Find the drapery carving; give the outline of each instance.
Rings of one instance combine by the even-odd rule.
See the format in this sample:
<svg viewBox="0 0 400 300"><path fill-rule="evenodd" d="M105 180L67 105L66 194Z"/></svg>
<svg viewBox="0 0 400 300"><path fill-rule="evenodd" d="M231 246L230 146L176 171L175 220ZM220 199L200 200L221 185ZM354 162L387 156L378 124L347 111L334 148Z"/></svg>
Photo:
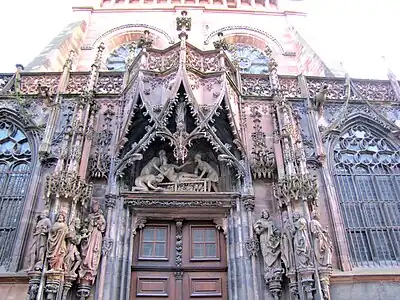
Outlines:
<svg viewBox="0 0 400 300"><path fill-rule="evenodd" d="M82 257L82 261L81 265L79 269L79 278L88 281L93 284L97 273L100 260L101 251L103 235L105 231L106 227L106 222L102 211L98 202L93 200L92 207L92 211L87 218L86 223L82 232L81 253Z"/></svg>
<svg viewBox="0 0 400 300"><path fill-rule="evenodd" d="M36 225L34 229L31 247L30 248L30 264L28 270L31 271L36 270L34 271L39 271L43 269L44 260L46 252L47 246L47 242L49 233L51 226L51 222L49 218L49 212L45 209L38 217Z"/></svg>
<svg viewBox="0 0 400 300"><path fill-rule="evenodd" d="M66 223L66 218L64 213L59 213L57 217L56 221L52 226L49 233L48 243L47 256L49 263L50 271L62 271L64 267L63 262L64 264L64 259L67 251L66 242L65 238L68 232L68 227Z"/></svg>

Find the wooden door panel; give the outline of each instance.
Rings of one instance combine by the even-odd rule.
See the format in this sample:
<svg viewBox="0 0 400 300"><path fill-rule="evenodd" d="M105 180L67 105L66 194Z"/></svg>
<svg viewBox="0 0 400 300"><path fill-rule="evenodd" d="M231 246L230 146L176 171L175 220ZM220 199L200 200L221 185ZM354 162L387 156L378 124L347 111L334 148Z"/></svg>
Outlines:
<svg viewBox="0 0 400 300"><path fill-rule="evenodd" d="M216 300L227 300L227 283L226 274L223 272L188 272L184 274L183 284L184 282L184 287L183 291L184 299L194 299L201 300L199 299Z"/></svg>
<svg viewBox="0 0 400 300"><path fill-rule="evenodd" d="M166 299L175 300L175 280L174 276L172 272L133 272L132 281L132 290L131 299L144 300L149 300Z"/></svg>

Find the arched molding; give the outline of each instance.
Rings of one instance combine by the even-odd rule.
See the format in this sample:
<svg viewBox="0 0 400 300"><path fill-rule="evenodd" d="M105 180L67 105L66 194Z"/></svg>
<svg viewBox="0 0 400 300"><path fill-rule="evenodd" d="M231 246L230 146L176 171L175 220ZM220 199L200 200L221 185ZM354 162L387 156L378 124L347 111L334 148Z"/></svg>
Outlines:
<svg viewBox="0 0 400 300"><path fill-rule="evenodd" d="M216 36L219 32L223 32L226 38L229 36L247 36L254 37L254 39L259 40L263 42L265 49L265 45L269 45L271 48L276 48L275 51L282 54L282 55L286 53L281 43L277 39L267 32L250 26L243 26L237 25L239 26L227 26L211 32L206 38L204 42L205 46L209 44L211 39ZM273 42L273 47L268 43L268 39ZM258 47L257 43L252 46Z"/></svg>
<svg viewBox="0 0 400 300"><path fill-rule="evenodd" d="M97 37L93 43L89 47L93 49L97 46L102 42L106 43L117 36L122 36L127 33L131 32L142 33L145 29L149 30L151 36L155 37L155 43L159 42L163 42L163 46L174 43L174 41L170 35L165 31L157 27L151 25L143 24L125 24L108 30Z"/></svg>
<svg viewBox="0 0 400 300"><path fill-rule="evenodd" d="M327 145L328 164L330 172L333 172L335 164L334 161L334 148L337 144L342 136L344 134L352 127L355 125L361 125L367 128L377 136L381 138L385 138L388 144L396 149L396 148L400 147L400 141L390 130L383 122L378 122L378 120L371 118L370 114L368 116L362 113L358 113L353 115L344 123L336 133L335 137L329 140L330 141Z"/></svg>

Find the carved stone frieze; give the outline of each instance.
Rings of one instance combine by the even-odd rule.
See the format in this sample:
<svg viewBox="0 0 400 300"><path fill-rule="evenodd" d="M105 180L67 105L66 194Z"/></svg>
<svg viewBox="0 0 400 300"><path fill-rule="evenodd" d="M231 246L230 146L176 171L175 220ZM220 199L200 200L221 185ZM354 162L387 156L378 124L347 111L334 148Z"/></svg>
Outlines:
<svg viewBox="0 0 400 300"><path fill-rule="evenodd" d="M203 58L201 54L197 51L194 49L190 47L187 47L186 56L186 68L194 70L203 71L204 71L203 66Z"/></svg>
<svg viewBox="0 0 400 300"><path fill-rule="evenodd" d="M160 52L149 49L146 51L149 53L148 56L147 66L148 70L159 72L164 72L169 70L178 66L179 58L179 48L175 47L166 52L167 53L161 52Z"/></svg>
<svg viewBox="0 0 400 300"><path fill-rule="evenodd" d="M214 200L207 201L195 200L188 201L182 200L161 200L163 199L157 200L135 199L125 199L125 204L129 207L135 208L136 207L172 207L170 208L177 207L223 207L225 202Z"/></svg>
<svg viewBox="0 0 400 300"><path fill-rule="evenodd" d="M279 78L280 89L282 97L289 98L300 98L302 97L300 88L298 78L280 77Z"/></svg>
<svg viewBox="0 0 400 300"><path fill-rule="evenodd" d="M22 75L21 77L21 81L20 92L23 94L38 94L38 85L44 85L48 87L52 94L56 94L59 82L59 81L61 74L57 74L55 75Z"/></svg>
<svg viewBox="0 0 400 300"><path fill-rule="evenodd" d="M374 101L372 100L385 101L396 101L396 97L391 85L388 81L382 81L360 80L352 80L353 86L357 92L354 98L362 100L369 100Z"/></svg>
<svg viewBox="0 0 400 300"><path fill-rule="evenodd" d="M100 73L95 89L96 94L119 94L121 91L123 84L123 74L119 73L115 74L110 74Z"/></svg>
<svg viewBox="0 0 400 300"><path fill-rule="evenodd" d="M345 78L341 79L329 80L317 78L311 78L307 77L307 83L309 94L310 99L315 98L318 93L325 86L327 87L327 91L326 96L327 99L344 100L346 99L346 91Z"/></svg>
<svg viewBox="0 0 400 300"><path fill-rule="evenodd" d="M258 96L271 97L272 95L272 88L271 86L269 77L261 77L249 75L242 75L242 91L243 95L248 96Z"/></svg>
<svg viewBox="0 0 400 300"><path fill-rule="evenodd" d="M76 73L72 73L69 78L69 80L66 89L66 94L78 94L82 93L87 84L89 80L89 74Z"/></svg>

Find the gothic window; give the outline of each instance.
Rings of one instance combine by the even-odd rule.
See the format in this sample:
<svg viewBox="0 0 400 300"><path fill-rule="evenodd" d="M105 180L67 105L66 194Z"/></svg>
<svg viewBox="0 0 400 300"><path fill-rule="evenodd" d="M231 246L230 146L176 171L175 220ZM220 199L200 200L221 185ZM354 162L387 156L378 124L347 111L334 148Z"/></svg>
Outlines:
<svg viewBox="0 0 400 300"><path fill-rule="evenodd" d="M113 71L124 71L125 69L125 62L131 50L132 52L133 50L135 58L138 55L141 49L136 47L135 43L129 43L119 46L118 48L111 52L106 61L106 65L108 70Z"/></svg>
<svg viewBox="0 0 400 300"><path fill-rule="evenodd" d="M144 228L141 234L141 258L146 259L162 259L167 257L167 246L168 226L148 226Z"/></svg>
<svg viewBox="0 0 400 300"><path fill-rule="evenodd" d="M386 139L380 137L362 124L352 126L344 135L343 133L334 149L334 161L335 165L334 172L341 210L346 230L348 244L353 262L357 266L390 265L398 265L400 260L400 156L399 147L391 145Z"/></svg>
<svg viewBox="0 0 400 300"><path fill-rule="evenodd" d="M31 149L27 138L23 132L15 125L9 122L4 121L0 121L0 265L7 269L10 263L18 227L22 213L25 196L27 192L29 180L31 172Z"/></svg>
<svg viewBox="0 0 400 300"><path fill-rule="evenodd" d="M244 44L235 44L232 50L228 51L227 53L232 62L238 67L241 73L252 74L268 74L268 59L266 55L260 50L252 46Z"/></svg>

